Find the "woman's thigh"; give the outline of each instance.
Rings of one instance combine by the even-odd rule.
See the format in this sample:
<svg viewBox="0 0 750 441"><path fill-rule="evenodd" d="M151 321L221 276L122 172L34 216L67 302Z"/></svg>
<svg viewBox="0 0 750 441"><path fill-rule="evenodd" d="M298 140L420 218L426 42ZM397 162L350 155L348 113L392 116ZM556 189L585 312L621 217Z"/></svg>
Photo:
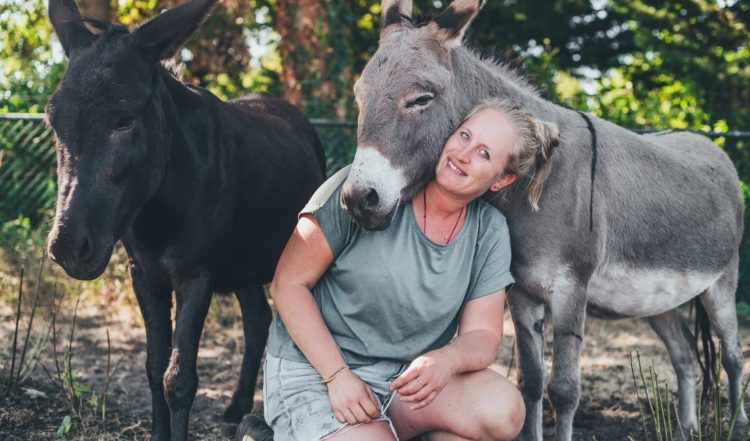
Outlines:
<svg viewBox="0 0 750 441"><path fill-rule="evenodd" d="M326 387L320 382L320 378L316 371L309 364L290 361L268 355L264 369L264 414L266 421L275 433L274 438L279 441L308 440L316 440L340 428L342 424L335 417L331 409Z"/></svg>
<svg viewBox="0 0 750 441"><path fill-rule="evenodd" d="M382 415L389 438L382 435L365 438L361 437L371 432L378 434L382 424L365 424L352 427L337 420L332 410L327 388L321 381L319 374L309 363L286 360L267 354L264 372L264 413L266 421L275 433L274 438L278 441L305 441L327 439L332 435L344 434L350 432L356 433L352 439L395 439L386 415ZM382 361L371 365L355 367L351 370L370 386L381 405L381 412L385 409L390 397L389 385L402 370L403 364ZM343 440L347 437L334 437L329 439ZM356 437L361 432L362 436Z"/></svg>
<svg viewBox="0 0 750 441"><path fill-rule="evenodd" d="M525 410L522 398L517 388L502 375L489 369L485 369L480 371L455 375L431 404L419 410L410 410L411 403L401 402L398 394L394 399L389 409L389 414L394 422L399 439L409 439L420 434L432 432L448 432L463 438L479 440L494 440L513 439L522 428L525 415Z"/></svg>
<svg viewBox="0 0 750 441"><path fill-rule="evenodd" d="M347 426L332 434L321 439L321 441L396 441L389 423L387 420L378 420L370 423Z"/></svg>

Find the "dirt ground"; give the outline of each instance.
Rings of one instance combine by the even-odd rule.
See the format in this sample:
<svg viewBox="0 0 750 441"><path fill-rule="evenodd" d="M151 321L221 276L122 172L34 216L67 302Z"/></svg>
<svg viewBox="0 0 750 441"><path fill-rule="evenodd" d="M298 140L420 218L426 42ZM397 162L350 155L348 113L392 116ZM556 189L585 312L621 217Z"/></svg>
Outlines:
<svg viewBox="0 0 750 441"><path fill-rule="evenodd" d="M107 329L111 339L111 364L119 363L109 382L106 423L90 415L82 421L74 418L67 439L94 440L112 440L149 439L151 397L145 372L145 336L138 310L131 305L86 305L82 303L79 309L71 363L79 381L100 396L106 380ZM676 385L666 351L654 333L644 322L635 320L607 321L589 318L583 351L581 403L574 424L575 440L645 440L630 365L630 351L638 348L644 368L653 365L660 378ZM218 440L222 439L219 422L221 413L229 401L238 375L242 346L241 324L238 318L239 311L232 297L216 297L209 314L199 353L199 389L192 409L190 428L191 440ZM56 376L50 343L40 359L49 374L38 365L29 380L4 400L7 373L0 384L0 438L7 440L30 440L52 439L68 411L60 391L51 378ZM0 366L8 366L15 318L14 307L0 301ZM492 368L516 381L512 358L514 333L510 318L506 316L505 341ZM74 299L67 299L61 308L58 350L62 359L69 335ZM750 326L743 324L742 330L747 372L750 371ZM545 401L545 439L554 439L552 412ZM262 409L261 383L255 393L256 408ZM36 330L46 326L44 320L37 318ZM549 374L550 359L548 346L546 360ZM40 311L40 318L46 314L44 306Z"/></svg>

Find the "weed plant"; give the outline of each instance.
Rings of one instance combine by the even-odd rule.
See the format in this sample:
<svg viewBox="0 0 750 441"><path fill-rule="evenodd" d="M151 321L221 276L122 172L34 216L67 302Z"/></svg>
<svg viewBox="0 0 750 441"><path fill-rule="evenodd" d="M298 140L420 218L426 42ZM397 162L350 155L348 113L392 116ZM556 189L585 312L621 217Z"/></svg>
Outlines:
<svg viewBox="0 0 750 441"><path fill-rule="evenodd" d="M109 329L107 333L106 375L103 388L100 392L95 391L79 378L78 373L74 370L75 348L75 337L78 309L81 299L80 293L76 299L67 339L64 339L59 321L62 298L58 295L58 285L53 285L49 293L44 292L43 274L46 267L44 259L39 265L33 297L29 300L25 294L27 283L26 274L22 267L19 275L13 333L8 359L0 372L6 386L0 398L7 400L22 387L38 366L42 369L52 384L58 389L67 409L67 413L62 419L56 433L57 438L65 436L78 425L84 429L94 424L106 425L107 419L107 395L110 381L120 362L112 363ZM40 310L40 299L44 298L46 293L50 299L48 314L36 320ZM49 369L40 360L41 354L50 347L51 336L51 362L54 370ZM21 307L27 303L31 304L26 310Z"/></svg>
<svg viewBox="0 0 750 441"><path fill-rule="evenodd" d="M103 275L95 280L83 283L78 282L67 276L59 266L46 261L43 277L36 280L27 281L27 291L36 292L36 283L41 283L43 296L39 301L42 305L49 305L49 295L54 285L58 285L58 293L79 293L85 305L96 305L103 308L114 305L119 308L123 306L137 308L136 300L132 293L132 289L128 271L128 258L122 246L118 243ZM50 222L35 226L26 218L20 218L0 223L0 303L15 304L15 296L20 280L20 272L23 267L26 274L38 274L40 263L44 261L46 242ZM29 312L26 304L24 314Z"/></svg>
<svg viewBox="0 0 750 441"><path fill-rule="evenodd" d="M685 440L690 441L719 441L735 439L735 425L740 407L744 406L744 401L750 382L750 376L745 379L738 409L731 415L728 399L724 398L721 380L722 369L719 362L713 377L718 379L714 388L707 395L707 399L701 404L702 385L698 386L696 397L698 401L698 433L682 433L678 414L677 399L668 382L660 380L659 374L654 368L652 363L646 370L641 361L640 354L637 350L630 353L631 372L641 415L644 436L644 440L665 441ZM748 434L746 433L738 439L748 440ZM721 359L720 349L717 357Z"/></svg>

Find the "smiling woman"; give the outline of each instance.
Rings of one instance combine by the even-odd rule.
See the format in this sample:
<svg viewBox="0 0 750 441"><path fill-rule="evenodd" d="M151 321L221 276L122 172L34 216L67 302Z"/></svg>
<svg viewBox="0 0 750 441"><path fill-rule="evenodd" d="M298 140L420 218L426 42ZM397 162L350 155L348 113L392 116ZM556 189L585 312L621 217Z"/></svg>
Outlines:
<svg viewBox="0 0 750 441"><path fill-rule="evenodd" d="M396 208L389 229L366 233L341 206L342 186L350 168L338 172L319 189L302 212L298 225L283 253L270 288L278 312L271 329L264 381L265 416L277 440L365 440L408 439L424 433L431 439L446 435L471 439L511 440L521 429L525 413L521 395L506 378L488 369L501 343L505 288L514 282L509 270L511 253L507 225L501 213L479 198L488 191L496 192L514 183L517 173L527 173L531 158L542 163L558 136L555 125L540 123L506 101L485 101L474 109L446 142L435 171L435 178L409 203Z"/></svg>

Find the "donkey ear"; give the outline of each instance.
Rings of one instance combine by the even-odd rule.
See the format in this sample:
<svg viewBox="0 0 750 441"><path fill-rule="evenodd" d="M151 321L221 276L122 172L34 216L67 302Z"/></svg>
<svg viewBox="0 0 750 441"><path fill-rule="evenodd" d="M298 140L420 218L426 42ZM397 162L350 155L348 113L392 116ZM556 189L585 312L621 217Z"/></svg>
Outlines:
<svg viewBox="0 0 750 441"><path fill-rule="evenodd" d="M132 41L146 52L147 57L156 60L163 60L173 57L193 33L207 17L217 0L193 0L167 10L144 24L132 33Z"/></svg>
<svg viewBox="0 0 750 441"><path fill-rule="evenodd" d="M65 53L68 58L79 49L88 45L95 37L85 26L78 8L73 0L50 0L48 7L49 16L56 33L63 47Z"/></svg>
<svg viewBox="0 0 750 441"><path fill-rule="evenodd" d="M412 0L381 0L381 13L380 38L381 40L392 31L399 28L405 21L405 17L410 19L412 12Z"/></svg>
<svg viewBox="0 0 750 441"><path fill-rule="evenodd" d="M456 46L460 44L466 30L484 4L486 0L454 0L443 12L433 19L429 25L446 47Z"/></svg>

